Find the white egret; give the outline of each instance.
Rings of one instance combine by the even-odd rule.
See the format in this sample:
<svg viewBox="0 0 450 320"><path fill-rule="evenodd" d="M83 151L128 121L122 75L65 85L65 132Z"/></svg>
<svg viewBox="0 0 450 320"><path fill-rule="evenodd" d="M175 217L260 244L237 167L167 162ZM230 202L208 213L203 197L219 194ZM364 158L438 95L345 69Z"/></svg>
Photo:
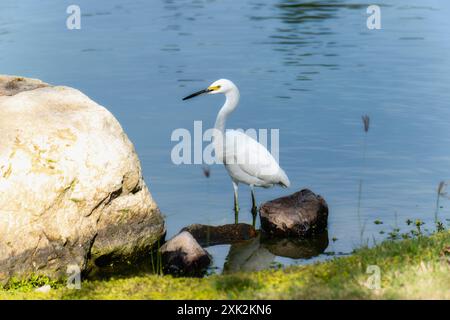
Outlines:
<svg viewBox="0 0 450 320"><path fill-rule="evenodd" d="M213 135L213 141L216 159L224 164L226 169L232 180L234 191L234 199L235 221L237 223L239 210L238 197L238 184L243 183L249 185L251 190L252 202L253 224L257 213L256 202L254 192L254 187L262 187L267 188L275 185L279 185L283 187L290 187L290 182L287 176L270 153L264 146L248 135L240 131L234 130L225 130L226 121L229 115L234 111L238 104L240 95L237 87L232 81L224 79L220 79L211 84L208 88L201 90L182 99L185 100L189 99L202 94L217 94L221 93L225 95L226 99L224 104L218 113L215 124L215 129Z"/></svg>

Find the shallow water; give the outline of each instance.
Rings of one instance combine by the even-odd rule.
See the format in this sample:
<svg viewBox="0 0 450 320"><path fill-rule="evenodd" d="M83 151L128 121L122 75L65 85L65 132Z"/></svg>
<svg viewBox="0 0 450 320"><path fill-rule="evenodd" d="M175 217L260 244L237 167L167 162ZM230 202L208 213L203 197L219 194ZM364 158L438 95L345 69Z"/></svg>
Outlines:
<svg viewBox="0 0 450 320"><path fill-rule="evenodd" d="M193 130L194 120L203 120L204 128L212 127L223 98L216 96L198 98L188 103L180 101L185 95L202 88L219 78L231 78L241 89L241 104L226 124L231 128L280 128L280 163L290 177L293 186L287 191L280 188L257 190L257 199L260 203L306 187L323 196L330 206L328 247L315 258L296 259L269 254L268 246L256 244L259 250L232 247L227 269L238 268L248 262L243 269L252 270L249 256L258 258L257 266L303 263L327 258L333 253L347 254L364 242L371 244L386 238L380 231L389 232L397 225L406 231L405 219L421 218L431 229L436 208L436 189L439 181L450 179L450 89L450 40L450 4L444 1L381 1L382 30L368 30L366 26L366 8L372 1L211 1L197 0L175 1L77 1L82 11L82 31L68 31L65 26L67 1L2 0L0 4L0 72L38 78L50 83L68 85L78 88L111 111L116 116L135 145L141 160L146 180L155 199L166 216L169 238L190 223L222 224L233 222L231 182L222 166L212 165L210 178L205 178L200 165L174 165L171 161L171 132L179 127ZM251 222L249 189L244 186L240 188L241 222ZM208 249L214 258L214 268L222 271L230 246L216 246ZM371 123L366 139L366 156L363 162L364 133L361 118L364 113L370 115ZM357 215L359 182L362 178L360 211L364 232L362 239ZM439 214L442 220L450 217L447 198L442 200ZM373 224L376 219L383 221L381 225Z"/></svg>

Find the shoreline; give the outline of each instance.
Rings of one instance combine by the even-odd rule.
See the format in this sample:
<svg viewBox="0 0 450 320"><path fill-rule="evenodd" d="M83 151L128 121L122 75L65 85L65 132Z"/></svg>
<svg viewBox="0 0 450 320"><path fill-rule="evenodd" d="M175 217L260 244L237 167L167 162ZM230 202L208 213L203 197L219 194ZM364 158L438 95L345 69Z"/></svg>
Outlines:
<svg viewBox="0 0 450 320"><path fill-rule="evenodd" d="M171 276L141 275L123 278L82 282L80 290L68 289L61 284L53 283L50 292L36 292L31 282L14 283L12 289L0 289L0 299L176 299L299 299L450 299L450 232L446 230L429 236L420 236L416 238L398 241L387 240L375 247L358 249L351 256L335 258L331 260L302 266L294 266L283 269L262 271L250 273L239 273L224 275L214 275L204 278L175 278ZM368 289L367 284L372 274L367 266L377 266L380 271L380 289Z"/></svg>

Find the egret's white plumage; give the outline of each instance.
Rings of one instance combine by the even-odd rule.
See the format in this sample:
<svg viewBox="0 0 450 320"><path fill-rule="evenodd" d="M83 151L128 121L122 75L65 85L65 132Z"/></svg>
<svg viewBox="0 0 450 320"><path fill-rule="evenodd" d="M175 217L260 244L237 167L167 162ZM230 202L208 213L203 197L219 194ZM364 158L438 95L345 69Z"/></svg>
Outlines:
<svg viewBox="0 0 450 320"><path fill-rule="evenodd" d="M235 130L227 130L225 134L225 154L224 158L218 157L219 160L223 161L225 166L233 181L237 183L241 182L251 186L262 187L271 187L277 184L287 188L290 184L289 179L268 150L261 144L245 133ZM216 147L216 154L220 154L217 151Z"/></svg>
<svg viewBox="0 0 450 320"><path fill-rule="evenodd" d="M248 135L240 131L234 130L226 130L225 126L228 116L234 111L238 104L240 95L238 89L234 83L229 80L224 79L220 79L211 84L208 88L195 93L183 99L188 99L201 94L216 94L221 93L225 95L226 99L224 104L217 115L213 137L215 152L217 160L224 163L225 167L233 182L235 197L235 210L238 211L237 196L238 183L244 183L250 186L252 190L253 209L256 209L253 191L254 186L267 188L276 185L286 187L290 187L290 182L287 176L270 153L264 146Z"/></svg>

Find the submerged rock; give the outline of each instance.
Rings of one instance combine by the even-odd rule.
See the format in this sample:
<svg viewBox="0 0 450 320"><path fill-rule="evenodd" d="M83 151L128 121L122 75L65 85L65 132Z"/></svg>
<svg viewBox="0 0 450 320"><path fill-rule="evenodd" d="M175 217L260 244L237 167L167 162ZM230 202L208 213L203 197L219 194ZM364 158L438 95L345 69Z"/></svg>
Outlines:
<svg viewBox="0 0 450 320"><path fill-rule="evenodd" d="M260 235L250 240L239 242L232 245L231 246L224 265L224 273L247 272L251 272L269 269L274 263L276 256L261 244L261 237Z"/></svg>
<svg viewBox="0 0 450 320"><path fill-rule="evenodd" d="M106 265L115 260L128 260L146 251L165 231L163 218L143 179L139 160L132 144L112 114L76 89L60 86L51 86L38 80L0 75L0 282L4 282L12 276L27 277L31 274L41 274L51 277L67 276L67 266L77 265L82 273L99 266Z"/></svg>
<svg viewBox="0 0 450 320"><path fill-rule="evenodd" d="M230 224L218 226L214 226L198 224L194 224L184 228L180 231L188 231L197 241L201 246L209 246L225 244L231 244L239 241L248 240L252 238L256 237L257 233L254 227L248 224L242 223L236 224Z"/></svg>
<svg viewBox="0 0 450 320"><path fill-rule="evenodd" d="M293 259L309 259L319 255L325 251L329 243L328 232L326 231L318 235L314 235L310 238L306 239L278 238L263 238L261 241L264 247L268 249L272 253L277 256L285 257Z"/></svg>
<svg viewBox="0 0 450 320"><path fill-rule="evenodd" d="M203 249L189 232L183 231L165 243L160 249L161 254L163 271L164 273L179 276L202 276L211 262L211 258L207 251Z"/></svg>
<svg viewBox="0 0 450 320"><path fill-rule="evenodd" d="M261 227L267 235L278 237L287 237L304 238L321 233L326 230L327 226L328 210L328 206L324 199L320 196L307 189L304 189L291 195L283 197L264 203L260 208Z"/></svg>
<svg viewBox="0 0 450 320"><path fill-rule="evenodd" d="M276 257L284 257L294 259L309 259L317 256L324 252L328 246L328 234L325 230L325 232L307 239L296 239L268 237L264 234L260 234L256 237L252 239L235 243L231 245L224 266L224 273L245 272L257 271L277 267Z"/></svg>

